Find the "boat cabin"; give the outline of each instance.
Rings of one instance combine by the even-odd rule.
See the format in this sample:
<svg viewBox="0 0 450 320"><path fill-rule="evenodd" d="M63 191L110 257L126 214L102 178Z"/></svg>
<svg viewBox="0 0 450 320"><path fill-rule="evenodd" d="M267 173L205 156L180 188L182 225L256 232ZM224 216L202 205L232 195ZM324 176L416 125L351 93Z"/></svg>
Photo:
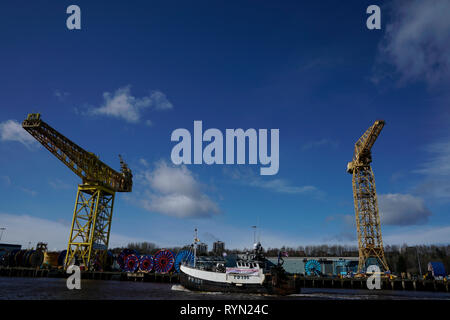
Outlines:
<svg viewBox="0 0 450 320"><path fill-rule="evenodd" d="M239 261L236 263L236 267L241 268L259 268L259 266L257 262L251 262Z"/></svg>

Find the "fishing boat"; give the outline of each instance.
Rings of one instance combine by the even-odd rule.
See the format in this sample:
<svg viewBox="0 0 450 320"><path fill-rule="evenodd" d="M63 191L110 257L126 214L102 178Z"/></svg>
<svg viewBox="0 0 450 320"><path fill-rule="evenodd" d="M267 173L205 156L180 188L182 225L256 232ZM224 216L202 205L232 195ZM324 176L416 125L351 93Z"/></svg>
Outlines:
<svg viewBox="0 0 450 320"><path fill-rule="evenodd" d="M260 242L255 243L253 251L235 260L224 257L224 259L207 263L200 263L196 254L196 245L198 241L197 234L194 239L194 260L192 264L184 263L180 265L180 284L187 289L196 291L219 292L244 293L273 294L285 295L290 294L297 293L293 279L288 278L280 262L276 265L267 260L263 254L263 249Z"/></svg>

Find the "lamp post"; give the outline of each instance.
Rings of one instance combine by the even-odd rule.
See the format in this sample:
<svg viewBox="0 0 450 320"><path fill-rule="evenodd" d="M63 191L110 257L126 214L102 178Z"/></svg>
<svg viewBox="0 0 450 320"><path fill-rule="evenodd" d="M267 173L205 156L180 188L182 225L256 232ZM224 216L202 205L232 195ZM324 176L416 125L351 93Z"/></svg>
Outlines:
<svg viewBox="0 0 450 320"><path fill-rule="evenodd" d="M256 230L257 226L255 225L251 227L254 229L254 244L256 244Z"/></svg>
<svg viewBox="0 0 450 320"><path fill-rule="evenodd" d="M416 254L418 263L420 276L422 277L421 265L420 263L418 251L418 246L416 246Z"/></svg>
<svg viewBox="0 0 450 320"><path fill-rule="evenodd" d="M1 228L0 229L1 233L0 234L0 241L2 239L3 233L3 232L7 229L3 227Z"/></svg>

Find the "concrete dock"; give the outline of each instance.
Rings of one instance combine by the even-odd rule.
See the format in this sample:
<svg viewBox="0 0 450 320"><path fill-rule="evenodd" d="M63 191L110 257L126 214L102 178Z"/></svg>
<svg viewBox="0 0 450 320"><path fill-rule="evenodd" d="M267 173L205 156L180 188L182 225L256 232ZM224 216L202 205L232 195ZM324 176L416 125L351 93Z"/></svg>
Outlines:
<svg viewBox="0 0 450 320"><path fill-rule="evenodd" d="M367 289L367 278L347 278L325 277L309 277L294 275L296 287L303 288L325 288L348 289ZM449 282L444 280L402 279L397 278L395 279L382 278L381 281L381 289L388 290L408 290L444 292L449 292Z"/></svg>
<svg viewBox="0 0 450 320"><path fill-rule="evenodd" d="M81 279L100 280L136 281L151 282L176 283L180 281L177 273L166 273L165 274L152 272L148 273L136 273L116 272L94 271L81 271ZM20 267L0 267L0 276L7 277L38 277L61 278L67 278L69 275L65 273L63 269L39 269Z"/></svg>
<svg viewBox="0 0 450 320"><path fill-rule="evenodd" d="M146 282L179 283L179 277L177 273L166 273L162 274L153 272L147 273L106 272L97 271L82 271L81 274L82 279L101 280L133 281ZM290 276L295 282L297 289L306 288L324 288L347 289L367 289L367 279L363 278L348 278L326 277L310 277L299 275L292 275ZM393 279L383 278L381 281L381 289L388 290L422 291L449 292L449 282L444 280L402 279L397 278ZM35 277L66 278L68 275L61 269L39 269L19 267L0 267L0 276L7 277Z"/></svg>

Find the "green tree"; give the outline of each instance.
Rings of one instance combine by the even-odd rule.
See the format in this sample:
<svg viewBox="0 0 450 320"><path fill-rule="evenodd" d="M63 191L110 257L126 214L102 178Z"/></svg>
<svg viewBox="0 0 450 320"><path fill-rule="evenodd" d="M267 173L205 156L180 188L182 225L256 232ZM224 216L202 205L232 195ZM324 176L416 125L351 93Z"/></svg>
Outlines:
<svg viewBox="0 0 450 320"><path fill-rule="evenodd" d="M402 272L406 272L407 270L407 263L405 257L401 254L400 254L397 261L396 271L399 273Z"/></svg>

